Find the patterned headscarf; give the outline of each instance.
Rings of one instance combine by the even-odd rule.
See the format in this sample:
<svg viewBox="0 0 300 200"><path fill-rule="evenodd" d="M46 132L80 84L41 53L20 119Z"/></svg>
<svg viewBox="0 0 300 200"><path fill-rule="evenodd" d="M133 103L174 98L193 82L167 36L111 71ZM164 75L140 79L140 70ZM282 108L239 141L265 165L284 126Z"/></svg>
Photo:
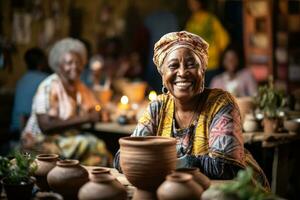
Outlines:
<svg viewBox="0 0 300 200"><path fill-rule="evenodd" d="M173 32L166 34L160 38L160 40L155 44L154 48L154 52L153 61L157 67L157 68L160 73L161 67L167 55L176 49L184 47L185 48L191 49L199 58L201 60L203 69L201 70L204 72L206 68L208 60L208 50L209 44L203 39L199 36L189 32L183 31L179 31L181 32Z"/></svg>

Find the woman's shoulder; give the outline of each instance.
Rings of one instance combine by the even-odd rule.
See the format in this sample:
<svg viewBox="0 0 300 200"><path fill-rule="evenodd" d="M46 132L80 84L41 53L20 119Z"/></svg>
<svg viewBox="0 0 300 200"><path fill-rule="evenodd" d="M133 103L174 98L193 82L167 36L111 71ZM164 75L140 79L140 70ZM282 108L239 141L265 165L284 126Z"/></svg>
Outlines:
<svg viewBox="0 0 300 200"><path fill-rule="evenodd" d="M229 103L234 102L234 97L228 92L222 89L216 88L211 89L205 88L204 92L208 93L207 94L207 102L212 102L219 103L224 102L224 103L228 102Z"/></svg>
<svg viewBox="0 0 300 200"><path fill-rule="evenodd" d="M42 88L49 87L54 84L58 84L56 83L60 82L60 79L57 74L53 73L55 74L52 74L46 77L40 84L38 88L40 89Z"/></svg>

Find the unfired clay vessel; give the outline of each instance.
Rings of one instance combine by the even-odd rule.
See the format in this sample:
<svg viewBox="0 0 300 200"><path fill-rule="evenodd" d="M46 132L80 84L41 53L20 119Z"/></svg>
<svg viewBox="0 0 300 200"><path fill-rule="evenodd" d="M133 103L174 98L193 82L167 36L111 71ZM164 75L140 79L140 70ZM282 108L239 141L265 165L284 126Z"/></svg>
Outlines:
<svg viewBox="0 0 300 200"><path fill-rule="evenodd" d="M157 199L156 195L156 191L159 185L164 181L165 177L173 171L176 167L176 140L173 138L162 137L156 136L151 136L147 137L124 137L119 140L120 146L120 164L123 172L130 183L137 187L137 191L134 193L133 200L148 199Z"/></svg>
<svg viewBox="0 0 300 200"><path fill-rule="evenodd" d="M127 196L126 190L124 186L111 175L108 169L99 168L97 169L93 169L91 173L91 180L80 188L78 195L78 199L81 200L125 200Z"/></svg>
<svg viewBox="0 0 300 200"><path fill-rule="evenodd" d="M170 175L167 176L166 181L161 184L157 191L157 195L159 200L199 200L203 191L203 188L194 181L192 175L184 173L175 172Z"/></svg>
<svg viewBox="0 0 300 200"><path fill-rule="evenodd" d="M47 176L51 169L52 170L56 165L57 160L58 162L59 156L56 154L38 154L36 158L37 169L34 174L34 175L36 179L36 184L42 192L43 191L48 191L50 190L49 186L47 182Z"/></svg>
<svg viewBox="0 0 300 200"><path fill-rule="evenodd" d="M61 160L63 161L58 161L56 167L55 167L49 172L47 177L48 183L50 187L53 191L58 193L62 195L63 196L65 200L72 199L77 199L77 195L78 191L82 185L89 181L88 180L88 174L87 170L80 165L78 160Z"/></svg>
<svg viewBox="0 0 300 200"><path fill-rule="evenodd" d="M209 178L207 176L200 172L199 168L194 167L192 168L182 168L176 169L176 172L187 173L192 175L195 182L199 184L204 190L208 189L211 183Z"/></svg>

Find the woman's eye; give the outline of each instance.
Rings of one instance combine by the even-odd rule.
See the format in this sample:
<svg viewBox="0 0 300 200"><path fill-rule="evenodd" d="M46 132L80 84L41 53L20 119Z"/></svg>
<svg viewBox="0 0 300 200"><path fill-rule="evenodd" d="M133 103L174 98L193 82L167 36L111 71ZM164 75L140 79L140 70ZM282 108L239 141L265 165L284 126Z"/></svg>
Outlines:
<svg viewBox="0 0 300 200"><path fill-rule="evenodd" d="M170 64L169 67L171 69L176 69L178 66L178 64L174 63L175 64Z"/></svg>
<svg viewBox="0 0 300 200"><path fill-rule="evenodd" d="M195 63L193 62L189 62L188 61L187 66L190 68L195 66Z"/></svg>

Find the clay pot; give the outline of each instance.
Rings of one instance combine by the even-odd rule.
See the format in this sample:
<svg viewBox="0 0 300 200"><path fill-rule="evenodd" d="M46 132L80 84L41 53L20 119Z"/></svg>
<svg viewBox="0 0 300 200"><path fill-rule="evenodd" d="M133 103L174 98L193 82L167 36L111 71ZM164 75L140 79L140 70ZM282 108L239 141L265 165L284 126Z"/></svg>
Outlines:
<svg viewBox="0 0 300 200"><path fill-rule="evenodd" d="M78 195L78 199L81 200L125 200L127 196L126 190L124 186L111 175L109 170L107 169L99 168L97 169L93 169L91 173L91 180L80 188Z"/></svg>
<svg viewBox="0 0 300 200"><path fill-rule="evenodd" d="M101 89L99 90L95 90L94 92L95 94L98 98L101 104L101 105L105 105L109 103L112 97L113 93L114 92L110 89Z"/></svg>
<svg viewBox="0 0 300 200"><path fill-rule="evenodd" d="M131 83L127 83L123 89L123 91L124 95L128 96L130 102L140 103L140 102L144 100L145 96L145 92L147 87L147 83L145 82L133 82Z"/></svg>
<svg viewBox="0 0 300 200"><path fill-rule="evenodd" d="M77 195L78 191L82 185L88 182L88 173L86 169L85 169L80 165L78 160L63 160L61 161L57 161L57 165L48 173L47 180L50 187L53 191L58 193L62 195L66 200L69 199L77 199Z"/></svg>
<svg viewBox="0 0 300 200"><path fill-rule="evenodd" d="M285 120L283 124L285 129L287 129L288 130L290 134L297 134L298 131L299 133L300 127L300 118L296 119Z"/></svg>
<svg viewBox="0 0 300 200"><path fill-rule="evenodd" d="M254 103L252 98L250 97L238 97L240 98L236 98L236 101L240 110L240 111L242 122L244 121L245 115L252 112L254 108Z"/></svg>
<svg viewBox="0 0 300 200"><path fill-rule="evenodd" d="M199 200L203 191L203 188L194 181L192 175L184 173L175 172L170 175L167 176L166 181L161 184L157 191L157 195L159 200Z"/></svg>
<svg viewBox="0 0 300 200"><path fill-rule="evenodd" d="M58 162L59 156L56 154L40 154L36 156L37 169L34 174L34 175L36 179L36 184L42 192L43 191L49 191L50 189L50 188L47 181L47 176L51 169L52 170L56 165L57 160Z"/></svg>
<svg viewBox="0 0 300 200"><path fill-rule="evenodd" d="M258 130L259 126L258 122L257 121L252 114L246 114L245 117L243 124L243 130L246 132L254 132Z"/></svg>
<svg viewBox="0 0 300 200"><path fill-rule="evenodd" d="M176 162L177 158L176 153L176 140L173 138L162 137L156 136L151 136L147 137L124 137L119 140L120 146L120 162L121 168L126 177L131 184L137 187L137 190L132 198L136 200L141 199L156 199L156 190L160 184L164 181L165 177L173 171L176 167Z"/></svg>
<svg viewBox="0 0 300 200"><path fill-rule="evenodd" d="M263 119L264 133L267 134L273 134L277 132L278 126L278 119L274 118L265 118Z"/></svg>
<svg viewBox="0 0 300 200"><path fill-rule="evenodd" d="M208 189L211 183L209 178L207 176L200 172L199 168L194 167L192 168L182 168L176 169L176 172L187 173L192 175L195 182L199 184L204 190Z"/></svg>

